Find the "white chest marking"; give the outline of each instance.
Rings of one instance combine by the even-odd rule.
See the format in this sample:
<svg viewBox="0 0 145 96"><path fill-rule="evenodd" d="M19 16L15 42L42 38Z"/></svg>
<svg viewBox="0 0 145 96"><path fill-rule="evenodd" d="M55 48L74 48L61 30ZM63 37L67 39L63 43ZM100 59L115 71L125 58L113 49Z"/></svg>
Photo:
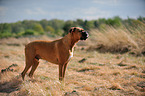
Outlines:
<svg viewBox="0 0 145 96"><path fill-rule="evenodd" d="M69 57L68 60L70 60L73 56L73 52L71 52Z"/></svg>

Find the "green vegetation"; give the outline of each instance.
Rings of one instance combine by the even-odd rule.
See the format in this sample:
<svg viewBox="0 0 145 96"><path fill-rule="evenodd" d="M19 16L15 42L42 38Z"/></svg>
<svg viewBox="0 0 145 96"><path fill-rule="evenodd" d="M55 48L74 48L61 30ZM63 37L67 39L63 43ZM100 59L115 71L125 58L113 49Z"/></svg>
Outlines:
<svg viewBox="0 0 145 96"><path fill-rule="evenodd" d="M119 17L120 16L114 16L116 17L105 19L106 18L101 18L97 20L89 20L91 21L79 19L72 21L74 20L70 20L66 21L56 19L48 20L42 19L44 20L39 21L29 20L19 21L15 23L1 23L0 26L0 38L14 37L18 37L30 35L40 35L45 34L51 36L64 36L68 31L70 27L74 26L78 26L84 28L85 30L96 29L102 30L106 29L107 26L112 26L116 28L122 28L124 25L131 33L132 31L130 29L131 27L133 31L135 27L136 28L140 28L140 26L144 26L145 24L145 19L144 17L140 17L136 19L133 19L129 18L124 20Z"/></svg>

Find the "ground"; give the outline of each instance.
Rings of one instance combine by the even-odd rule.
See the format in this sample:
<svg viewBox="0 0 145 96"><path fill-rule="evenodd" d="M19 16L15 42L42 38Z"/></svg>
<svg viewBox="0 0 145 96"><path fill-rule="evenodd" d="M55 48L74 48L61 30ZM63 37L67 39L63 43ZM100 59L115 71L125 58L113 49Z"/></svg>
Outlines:
<svg viewBox="0 0 145 96"><path fill-rule="evenodd" d="M31 41L40 39L45 40L54 40L55 38L49 38L45 36L36 37L10 38L0 40L0 72L1 70L0 77L0 96L57 96L125 96L145 96L145 56L140 56L136 57L127 53L123 54L118 53L114 54L106 52L107 53L101 53L97 51L88 51L87 48L89 48L88 42L90 43L90 41L83 41L79 42L75 47L74 56L69 63L66 71L65 80L60 82L58 78L58 66L43 60L40 60L40 63L34 74L33 78L30 78L26 75L24 82L21 78L20 74L23 70L25 66L24 45Z"/></svg>

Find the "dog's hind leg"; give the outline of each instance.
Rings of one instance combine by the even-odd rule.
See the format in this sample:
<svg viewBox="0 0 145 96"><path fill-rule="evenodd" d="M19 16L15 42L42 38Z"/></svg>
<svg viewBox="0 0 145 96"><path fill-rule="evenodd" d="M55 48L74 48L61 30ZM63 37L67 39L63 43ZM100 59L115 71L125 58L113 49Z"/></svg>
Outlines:
<svg viewBox="0 0 145 96"><path fill-rule="evenodd" d="M23 81L26 73L29 69L34 63L35 54L34 50L25 48L25 60L26 58L25 62L26 60L26 65L24 71L21 73L22 77Z"/></svg>
<svg viewBox="0 0 145 96"><path fill-rule="evenodd" d="M39 63L39 59L37 59L35 58L33 62L35 63L33 64L31 70L29 74L29 77L32 77L34 72L36 69Z"/></svg>
<svg viewBox="0 0 145 96"><path fill-rule="evenodd" d="M33 62L31 61L26 61L26 65L24 71L21 73L22 77L23 81L25 76L25 75L29 68L32 66Z"/></svg>

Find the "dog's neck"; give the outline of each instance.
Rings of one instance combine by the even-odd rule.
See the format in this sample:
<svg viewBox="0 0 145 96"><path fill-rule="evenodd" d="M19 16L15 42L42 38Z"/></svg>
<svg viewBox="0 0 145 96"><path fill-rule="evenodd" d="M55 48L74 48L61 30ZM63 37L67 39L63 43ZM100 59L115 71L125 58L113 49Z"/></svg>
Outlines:
<svg viewBox="0 0 145 96"><path fill-rule="evenodd" d="M73 35L74 34L69 33L64 37L65 41L65 42L69 42L65 44L69 44L65 46L68 46L69 50L72 50L73 52L73 48L75 44L76 43L80 40L75 39Z"/></svg>

